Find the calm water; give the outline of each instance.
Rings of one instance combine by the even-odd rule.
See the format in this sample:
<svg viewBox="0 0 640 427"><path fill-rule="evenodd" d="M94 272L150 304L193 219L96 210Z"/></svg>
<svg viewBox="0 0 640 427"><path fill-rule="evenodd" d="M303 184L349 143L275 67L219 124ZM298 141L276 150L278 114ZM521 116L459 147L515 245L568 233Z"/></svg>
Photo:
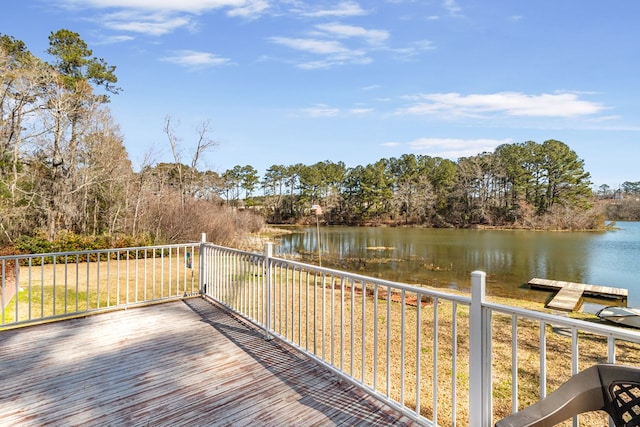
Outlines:
<svg viewBox="0 0 640 427"><path fill-rule="evenodd" d="M619 230L601 233L581 232L576 233L528 231L343 227L320 227L321 258L323 266L357 272L367 275L407 283L468 290L470 285L470 271L481 270L487 272L487 286L489 294L543 301L549 297L548 293L526 289L523 285L531 278L536 277L629 289L629 306L640 306L640 222L618 222ZM294 228L295 234L283 236L274 249L277 255L298 256L307 261L318 262L318 247L317 228Z"/></svg>

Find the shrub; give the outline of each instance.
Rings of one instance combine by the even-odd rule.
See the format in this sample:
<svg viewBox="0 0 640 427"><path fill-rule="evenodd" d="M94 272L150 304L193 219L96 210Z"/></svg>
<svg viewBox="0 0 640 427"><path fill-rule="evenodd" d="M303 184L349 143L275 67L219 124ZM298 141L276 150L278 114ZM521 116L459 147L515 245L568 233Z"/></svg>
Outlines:
<svg viewBox="0 0 640 427"><path fill-rule="evenodd" d="M15 248L18 253L28 254L43 253L53 252L53 247L52 242L48 240L44 232L38 230L35 235L31 236L20 236L15 243Z"/></svg>

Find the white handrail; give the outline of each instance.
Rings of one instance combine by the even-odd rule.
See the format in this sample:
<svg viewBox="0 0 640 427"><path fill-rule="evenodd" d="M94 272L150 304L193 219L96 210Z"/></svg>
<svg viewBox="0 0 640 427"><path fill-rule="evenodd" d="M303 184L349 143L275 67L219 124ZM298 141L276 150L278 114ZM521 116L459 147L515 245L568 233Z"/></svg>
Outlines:
<svg viewBox="0 0 640 427"><path fill-rule="evenodd" d="M201 295L214 299L263 329L265 338L278 338L296 347L337 374L424 425L458 425L487 426L499 418L521 409L524 401L537 400L556 387L561 379L550 376L550 360L565 361L568 375L574 375L594 361L601 361L640 364L640 332L596 322L590 322L491 302L486 295L486 274L480 271L471 273L472 295L457 295L274 257L269 244L261 254L208 244L204 235L200 243L0 257L1 287L1 327L6 328L168 300ZM523 329L529 336L526 341L518 338ZM494 364L495 359L503 362L499 367Z"/></svg>
<svg viewBox="0 0 640 427"><path fill-rule="evenodd" d="M602 324L492 303L486 297L486 274L480 271L471 273L472 297L438 291L255 253L250 256L243 252L206 244L206 265L218 265L208 269L207 283L220 283L206 294L268 331L270 335L288 342L340 375L424 425L454 425L461 423L485 427L504 415L504 400L494 401L495 388L493 359L511 358L512 362L506 374L511 383L509 409L518 410L519 388L531 386L519 376L518 355L532 350L516 338L522 321L535 322L539 327L540 345L537 352L540 372L538 388L543 396L550 385L547 381L548 342L552 337L546 331L552 327L571 330L566 358L572 374L577 374L581 355L578 351L580 341L597 335L607 342L602 358L614 361L619 342L640 343L640 333ZM504 334L511 334L508 354L495 354L497 339L504 340ZM421 305L426 297L432 301L433 318L423 315ZM239 292L250 297L246 305L237 305L230 297ZM443 318L440 309L443 305L451 308L452 319ZM270 273L262 280L264 268L256 266L267 261ZM497 326L505 315L509 319L507 329ZM451 384L450 391L441 391L441 384ZM365 342L368 330L371 342ZM468 322L468 333L462 327ZM450 332L442 333L448 327Z"/></svg>

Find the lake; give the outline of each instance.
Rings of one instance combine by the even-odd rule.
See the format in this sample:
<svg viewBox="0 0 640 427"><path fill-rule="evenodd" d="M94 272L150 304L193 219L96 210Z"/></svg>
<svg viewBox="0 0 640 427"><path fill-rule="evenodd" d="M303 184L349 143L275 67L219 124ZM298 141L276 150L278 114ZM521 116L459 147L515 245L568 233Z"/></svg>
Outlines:
<svg viewBox="0 0 640 427"><path fill-rule="evenodd" d="M601 232L563 232L508 230L490 230L357 227L319 227L319 237L317 227L301 227L289 228L295 233L282 236L275 245L274 252L276 256L292 257L318 264L319 258L323 266L405 283L463 290L470 290L470 271L481 270L487 272L487 294L519 298L543 302L549 298L550 293L530 289L524 284L534 277L629 289L629 306L640 306L640 222L617 222L615 231Z"/></svg>

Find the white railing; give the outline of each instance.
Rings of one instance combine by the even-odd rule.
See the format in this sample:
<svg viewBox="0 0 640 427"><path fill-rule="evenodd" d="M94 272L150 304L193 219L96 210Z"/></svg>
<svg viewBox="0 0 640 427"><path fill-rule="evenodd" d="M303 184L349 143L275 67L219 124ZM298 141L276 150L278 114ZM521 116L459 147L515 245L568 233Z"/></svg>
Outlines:
<svg viewBox="0 0 640 427"><path fill-rule="evenodd" d="M199 294L197 268L195 274L193 268L194 256L198 257L199 244L172 245L29 255L0 256L1 289L0 294L0 328L10 327L82 315L94 312L114 309Z"/></svg>
<svg viewBox="0 0 640 427"><path fill-rule="evenodd" d="M263 328L266 339L277 337L298 348L340 375L424 425L457 425L488 426L499 419L538 400L579 371L599 361L640 365L640 334L636 331L488 302L485 292L485 273L478 271L471 274L472 296L460 296L273 257L269 243L264 254L250 253L206 244L201 248L203 293ZM601 426L607 419L597 414L574 419L574 425L592 425L595 416Z"/></svg>
<svg viewBox="0 0 640 427"><path fill-rule="evenodd" d="M261 254L207 244L203 235L202 243L177 245L0 257L2 315L0 329L202 294L222 304L262 328L266 339L276 338L286 341L344 378L424 425L490 426L495 421L540 399L578 372L600 361L640 366L640 335L637 331L499 304L485 295L485 273L471 272L472 295L459 295L397 283L274 257L270 243ZM586 414L574 420L574 425L604 425L606 418Z"/></svg>

